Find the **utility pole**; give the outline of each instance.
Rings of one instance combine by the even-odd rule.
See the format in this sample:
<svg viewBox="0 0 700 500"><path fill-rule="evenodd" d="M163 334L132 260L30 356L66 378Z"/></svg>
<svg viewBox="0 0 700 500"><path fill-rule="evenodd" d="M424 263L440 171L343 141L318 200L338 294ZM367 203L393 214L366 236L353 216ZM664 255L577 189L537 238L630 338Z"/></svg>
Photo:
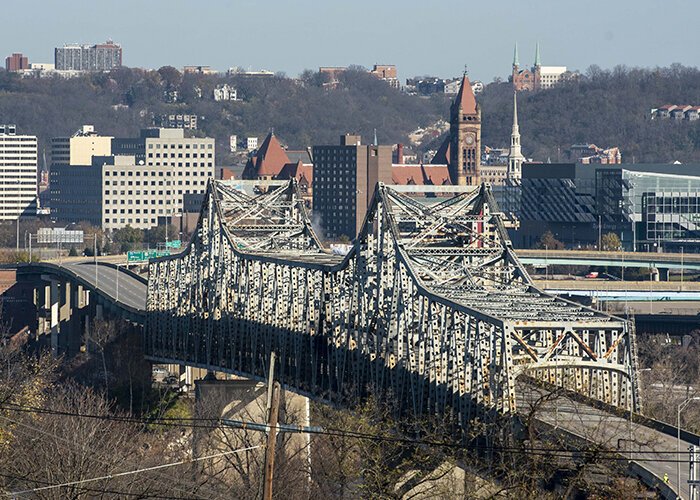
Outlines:
<svg viewBox="0 0 700 500"><path fill-rule="evenodd" d="M274 470L274 465L276 446L276 440L280 400L281 387L279 382L274 381L272 388L272 398L268 421L269 429L266 448L265 463L265 470L263 496L263 500L272 500L272 490Z"/></svg>

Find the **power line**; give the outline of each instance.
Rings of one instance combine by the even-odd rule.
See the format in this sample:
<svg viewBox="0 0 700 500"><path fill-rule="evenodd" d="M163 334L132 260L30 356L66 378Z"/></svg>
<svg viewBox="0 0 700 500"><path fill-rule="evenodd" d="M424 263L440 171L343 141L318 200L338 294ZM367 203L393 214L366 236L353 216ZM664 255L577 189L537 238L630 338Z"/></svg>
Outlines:
<svg viewBox="0 0 700 500"><path fill-rule="evenodd" d="M76 449L74 442L68 439L34 426L22 421L16 420L0 415L0 418L27 428L32 431L54 438L65 443L70 448ZM161 473L155 472L153 473L157 476L150 479L163 487L175 489L187 495L192 495L189 491L182 489L178 483L179 478L170 476L161 475ZM109 467L114 465L96 456L95 460ZM22 430L18 426L17 431L21 432L32 437L26 430ZM81 453L85 450L79 450Z"/></svg>
<svg viewBox="0 0 700 500"><path fill-rule="evenodd" d="M533 456L568 456L574 451L566 448L533 448L525 449L516 447L500 446L485 446L477 444L464 444L439 441L388 436L329 428L324 429L310 427L303 431L312 434L361 439L377 441L424 445L447 448L470 449L476 451L489 451L518 452ZM214 430L221 429L226 423L225 419L209 418L172 418L162 417L155 419L144 419L136 417L125 417L74 413L34 407L22 407L18 405L6 406L0 405L0 409L23 412L98 419L108 421L116 421L141 424ZM575 450L579 452L600 455L608 455L599 458L606 460L615 461L626 461L630 458L616 456L623 452L615 450L595 449L597 450ZM643 451L623 451L626 455L656 454L667 455L677 455L677 450L655 450ZM252 422L246 422L246 427L252 431L269 430L269 425ZM638 457L635 461L658 462L687 462L683 460L659 459ZM285 426L280 426L278 430L286 431Z"/></svg>
<svg viewBox="0 0 700 500"><path fill-rule="evenodd" d="M156 494L140 492L139 493L113 490L104 488L91 488L77 485L74 487L82 491L105 494L104 493L125 496L129 496L144 497L162 500L171 500L174 498L172 495L168 496L156 495ZM2 477L19 481L26 481L43 485L53 485L53 483L32 478L0 473L0 477ZM180 500L200 500L200 497L176 497Z"/></svg>
<svg viewBox="0 0 700 500"><path fill-rule="evenodd" d="M146 472L158 470L171 467L210 459L260 448L261 445L248 447L191 459L183 460L176 462L129 471L111 474L104 476L93 478L74 481L58 484L54 484L42 487L7 493L8 496L18 495L58 488L83 484L88 482L92 482L111 479Z"/></svg>

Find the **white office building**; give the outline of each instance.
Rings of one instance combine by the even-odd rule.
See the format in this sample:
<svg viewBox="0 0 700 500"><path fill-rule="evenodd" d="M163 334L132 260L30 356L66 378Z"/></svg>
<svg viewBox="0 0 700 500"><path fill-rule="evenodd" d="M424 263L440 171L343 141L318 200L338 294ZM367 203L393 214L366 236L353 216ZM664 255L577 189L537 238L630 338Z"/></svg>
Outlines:
<svg viewBox="0 0 700 500"><path fill-rule="evenodd" d="M15 125L0 125L0 220L15 220L21 217L36 216L37 202L37 137L29 135L17 135Z"/></svg>
<svg viewBox="0 0 700 500"><path fill-rule="evenodd" d="M107 157L102 167L102 229L113 230L130 225L135 228L146 229L165 223L177 224L183 210L183 198L189 195L199 195L205 193L208 179L214 177L215 167L215 138L185 138L182 129L159 129L153 137L145 138L145 162L129 155Z"/></svg>
<svg viewBox="0 0 700 500"><path fill-rule="evenodd" d="M541 89L549 89L561 81L567 71L567 66L540 66L540 71L539 73L540 77L539 84Z"/></svg>

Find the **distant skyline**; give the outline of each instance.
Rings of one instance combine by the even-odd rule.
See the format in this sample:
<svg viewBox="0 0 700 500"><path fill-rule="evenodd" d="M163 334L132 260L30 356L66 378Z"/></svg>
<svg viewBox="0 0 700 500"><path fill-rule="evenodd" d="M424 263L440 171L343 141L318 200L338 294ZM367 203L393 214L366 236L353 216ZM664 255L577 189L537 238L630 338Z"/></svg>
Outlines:
<svg viewBox="0 0 700 500"><path fill-rule="evenodd" d="M534 61L535 43L540 42L543 65L559 65L582 71L594 64L607 69L620 64L646 67L667 66L675 62L696 67L700 34L692 28L692 21L700 16L700 3L687 0L592 0L586 3L570 0L499 0L477 3L464 0L447 0L431 3L407 0L341 2L310 0L256 2L252 0L196 2L192 0L107 1L67 0L60 1L25 0L16 8L4 8L0 44L1 59L14 52L22 52L33 62L53 62L53 49L66 43L100 43L110 38L123 46L123 65L156 69L161 66L205 65L223 71L233 66L284 72L293 77L305 69L317 70L319 66L396 64L401 82L416 75L459 76L466 65L472 78L489 82L496 76L506 79L510 73L514 42L518 42L521 66L530 66ZM665 27L671 18L676 28Z"/></svg>

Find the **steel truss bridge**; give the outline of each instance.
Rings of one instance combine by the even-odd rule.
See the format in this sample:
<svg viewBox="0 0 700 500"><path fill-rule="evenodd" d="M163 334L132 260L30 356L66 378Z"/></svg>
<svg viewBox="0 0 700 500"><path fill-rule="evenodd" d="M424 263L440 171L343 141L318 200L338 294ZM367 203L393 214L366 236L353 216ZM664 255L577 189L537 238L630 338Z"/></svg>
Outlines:
<svg viewBox="0 0 700 500"><path fill-rule="evenodd" d="M637 412L641 410L634 324L544 293L535 287L514 252L489 187L451 189L450 196L425 197L418 186L378 186L359 236L347 255L336 255L324 249L315 233L294 181L210 181L195 235L184 253L150 262L146 317L146 352L151 360L184 364L256 378L266 377L271 350L278 354L278 379L292 389L328 400L340 401L361 396L369 389L381 394L391 394L407 416L452 415L465 430L471 419L488 414L511 415L517 411L516 378L524 376L557 385L613 406Z"/></svg>

